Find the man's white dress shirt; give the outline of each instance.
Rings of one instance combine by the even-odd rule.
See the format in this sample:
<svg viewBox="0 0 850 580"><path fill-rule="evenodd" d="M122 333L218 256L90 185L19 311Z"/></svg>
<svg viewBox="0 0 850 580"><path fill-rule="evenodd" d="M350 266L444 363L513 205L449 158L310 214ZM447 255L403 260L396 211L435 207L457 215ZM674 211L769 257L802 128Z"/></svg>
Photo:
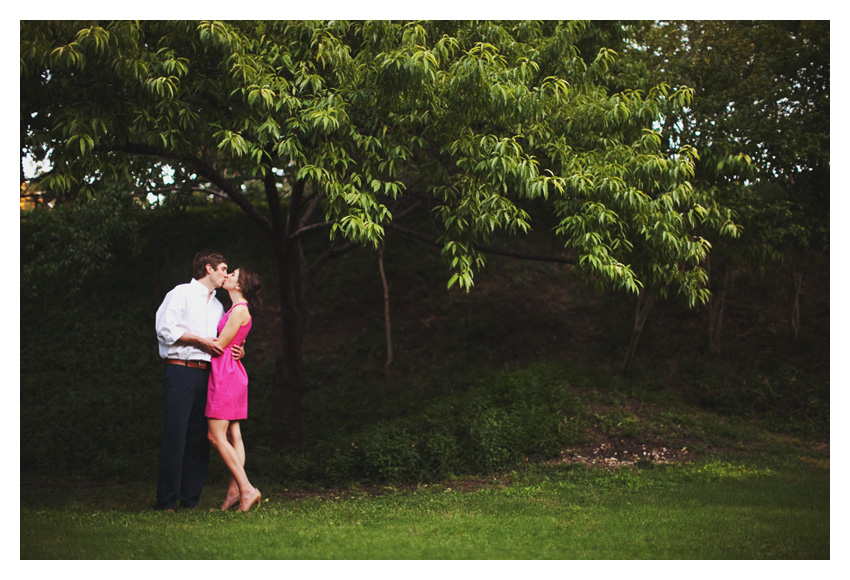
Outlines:
<svg viewBox="0 0 850 580"><path fill-rule="evenodd" d="M215 338L217 334L217 326L224 313L223 304L205 286L193 278L189 283L178 285L167 294L156 313L156 329L159 346L159 353L162 358L175 358L185 360L211 360L209 354L193 346L174 344L186 332L208 338Z"/></svg>

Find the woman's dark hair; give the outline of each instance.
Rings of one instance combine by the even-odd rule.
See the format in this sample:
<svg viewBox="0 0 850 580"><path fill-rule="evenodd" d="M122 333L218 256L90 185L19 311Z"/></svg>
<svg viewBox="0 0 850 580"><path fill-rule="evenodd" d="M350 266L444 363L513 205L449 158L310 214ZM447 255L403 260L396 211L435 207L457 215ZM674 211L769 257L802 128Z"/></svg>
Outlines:
<svg viewBox="0 0 850 580"><path fill-rule="evenodd" d="M238 283L244 297L248 303L249 312L252 316L258 313L262 310L262 301L260 295L262 285L257 273L248 268L241 267L237 269L239 270Z"/></svg>

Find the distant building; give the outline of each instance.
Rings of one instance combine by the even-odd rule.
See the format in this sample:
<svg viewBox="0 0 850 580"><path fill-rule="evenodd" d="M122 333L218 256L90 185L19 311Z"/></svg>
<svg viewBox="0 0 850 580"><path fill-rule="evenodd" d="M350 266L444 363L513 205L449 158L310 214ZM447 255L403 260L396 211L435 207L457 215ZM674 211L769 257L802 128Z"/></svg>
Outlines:
<svg viewBox="0 0 850 580"><path fill-rule="evenodd" d="M21 184L20 199L20 210L30 210L35 208L36 206L45 204L41 191L39 191L35 185L24 182ZM52 202L47 205L52 207Z"/></svg>

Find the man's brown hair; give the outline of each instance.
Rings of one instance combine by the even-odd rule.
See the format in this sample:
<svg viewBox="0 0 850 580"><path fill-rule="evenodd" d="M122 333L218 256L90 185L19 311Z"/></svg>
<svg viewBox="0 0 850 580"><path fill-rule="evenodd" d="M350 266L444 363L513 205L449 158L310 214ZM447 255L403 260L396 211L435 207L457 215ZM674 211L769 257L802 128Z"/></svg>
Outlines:
<svg viewBox="0 0 850 580"><path fill-rule="evenodd" d="M219 252L209 249L205 249L198 252L195 256L193 262L193 276L196 280L200 280L207 275L206 268L207 263L215 270L221 263L227 263L226 258Z"/></svg>

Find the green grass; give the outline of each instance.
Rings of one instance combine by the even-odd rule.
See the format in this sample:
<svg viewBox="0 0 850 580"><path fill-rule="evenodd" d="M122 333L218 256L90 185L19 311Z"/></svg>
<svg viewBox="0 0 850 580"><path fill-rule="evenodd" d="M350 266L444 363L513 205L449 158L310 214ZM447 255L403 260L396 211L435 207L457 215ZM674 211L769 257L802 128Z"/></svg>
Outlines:
<svg viewBox="0 0 850 580"><path fill-rule="evenodd" d="M194 512L156 513L146 508L150 490L139 485L92 488L25 488L21 498L21 559L403 559L519 559L829 559L829 469L786 461L778 465L714 461L695 464L609 471L578 466L532 466L520 472L507 473L476 491L462 491L463 480L405 490L389 490L377 496L354 489L320 497L294 500L267 488L268 501L249 515L215 509L222 488L209 487L200 508Z"/></svg>

